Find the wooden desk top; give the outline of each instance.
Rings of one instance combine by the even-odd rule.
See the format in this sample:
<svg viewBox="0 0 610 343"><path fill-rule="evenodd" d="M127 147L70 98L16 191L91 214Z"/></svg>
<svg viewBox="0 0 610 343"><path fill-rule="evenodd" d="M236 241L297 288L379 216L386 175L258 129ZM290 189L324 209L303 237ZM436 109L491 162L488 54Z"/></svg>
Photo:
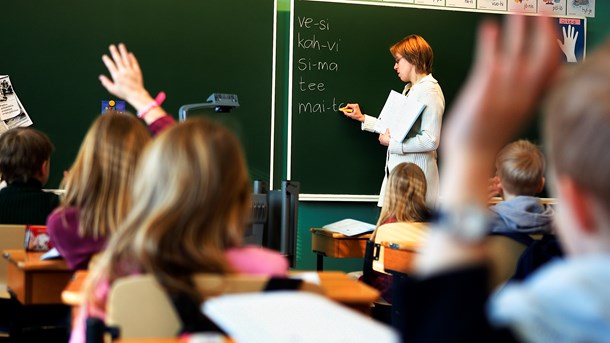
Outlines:
<svg viewBox="0 0 610 343"><path fill-rule="evenodd" d="M3 257L15 265L20 269L26 271L37 271L50 270L57 271L68 271L70 270L65 261L62 259L40 260L40 257L45 253L41 252L29 252L22 249L3 250Z"/></svg>
<svg viewBox="0 0 610 343"><path fill-rule="evenodd" d="M346 236L340 233L332 231L322 228L311 228L310 231L313 234L321 235L333 238L334 239L358 240L367 240L371 237L371 233L366 233L358 235L352 236Z"/></svg>
<svg viewBox="0 0 610 343"><path fill-rule="evenodd" d="M379 299L380 294L378 290L363 283L353 279L343 272L333 271L326 271L317 273L320 279L320 285L323 290L325 296L332 300L345 304L370 304Z"/></svg>
<svg viewBox="0 0 610 343"><path fill-rule="evenodd" d="M87 277L89 271L83 270L76 272L64 290L62 291L61 296L62 302L67 305L76 306L80 305L83 301L82 288Z"/></svg>
<svg viewBox="0 0 610 343"><path fill-rule="evenodd" d="M343 272L335 271L317 272L320 279L320 285L325 295L330 299L347 305L362 304L371 304L379 298L379 291L359 281L352 279ZM80 271L75 273L74 277L68 284L62 293L62 301L66 304L74 306L80 305L83 300L83 296L81 292L83 285L88 273L87 271Z"/></svg>

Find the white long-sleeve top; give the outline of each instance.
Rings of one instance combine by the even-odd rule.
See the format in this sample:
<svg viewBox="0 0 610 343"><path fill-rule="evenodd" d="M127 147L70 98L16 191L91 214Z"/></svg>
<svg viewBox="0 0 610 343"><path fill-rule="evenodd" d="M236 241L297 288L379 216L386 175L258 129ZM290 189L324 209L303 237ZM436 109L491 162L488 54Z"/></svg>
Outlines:
<svg viewBox="0 0 610 343"><path fill-rule="evenodd" d="M420 116L407 136L401 143L391 139L387 151L386 164L385 168L386 172L381 186L378 206L382 206L385 193L385 187L388 175L395 166L403 162L409 162L414 163L422 169L426 177L427 183L427 193L426 198L429 206L435 207L439 192L439 176L436 151L439 145L442 120L445 107L444 95L438 82L432 75L428 74L414 85L408 84L402 93L408 97L413 97L426 106ZM365 119L361 126L362 130L373 132L378 119L365 114Z"/></svg>

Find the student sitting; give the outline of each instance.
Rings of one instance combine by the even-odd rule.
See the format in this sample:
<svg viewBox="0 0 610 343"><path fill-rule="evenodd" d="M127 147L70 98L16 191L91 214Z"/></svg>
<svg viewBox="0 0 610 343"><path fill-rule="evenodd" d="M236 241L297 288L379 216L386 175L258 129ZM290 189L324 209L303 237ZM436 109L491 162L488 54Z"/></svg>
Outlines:
<svg viewBox="0 0 610 343"><path fill-rule="evenodd" d="M140 120L129 114L107 113L96 119L87 133L76 158L63 182L65 192L59 208L49 216L47 224L51 240L64 258L71 269L86 269L92 256L102 250L111 234L117 231L128 211L130 202L129 191L133 182L136 164L145 147L151 140L150 134ZM150 130L154 133L174 124L174 120L163 111L154 101L143 86L142 76L138 63L133 54L127 51L124 45L120 44L118 48L111 44L110 49L113 59L105 55L103 59L112 77L112 81L105 76L100 77L102 83L111 93L128 101L137 109L150 111L143 116L149 125ZM146 107L147 102L156 105Z"/></svg>
<svg viewBox="0 0 610 343"><path fill-rule="evenodd" d="M502 196L504 200L491 208L490 226L491 236L488 240L494 266L492 274L492 285L499 285L512 278L523 279L540 266L552 259L562 255L557 239L553 233L552 224L554 212L551 206L543 204L536 195L542 191L545 180L544 176L545 166L544 156L537 146L526 140L520 140L511 143L504 147L498 154L496 158L496 175L497 189Z"/></svg>
<svg viewBox="0 0 610 343"><path fill-rule="evenodd" d="M63 181L65 193L62 197L61 206L48 217L47 225L51 240L71 269L86 269L91 257L103 249L110 235L115 232L127 213L130 201L128 191L133 181L136 163L144 148L152 140L145 126L135 117L127 114L107 113L97 118L86 134L76 159Z"/></svg>
<svg viewBox="0 0 610 343"><path fill-rule="evenodd" d="M288 269L288 262L280 253L258 247L242 246L243 234L250 217L251 201L250 182L242 150L236 137L220 125L201 118L185 121L160 134L148 148L139 163L133 188L131 210L124 223L111 239L107 248L101 256L87 281L85 301L71 338L71 342L84 342L84 321L87 316L105 318L108 290L114 281L123 276L146 273L152 273L173 299L188 298L196 309L190 312L201 316L198 307L202 299L190 277L195 273L242 273L285 276ZM202 318L186 318L182 316L184 326L192 326ZM203 329L215 329L209 325Z"/></svg>
<svg viewBox="0 0 610 343"><path fill-rule="evenodd" d="M0 178L8 184L0 190L0 224L28 224L45 225L47 216L59 205L59 199L56 194L42 190L43 185L48 181L51 155L54 148L50 140L44 133L32 128L19 127L8 130L0 136Z"/></svg>
<svg viewBox="0 0 610 343"><path fill-rule="evenodd" d="M441 179L445 188L444 212L433 227L422 254L418 255L418 279L399 286L406 300L401 306L404 315L395 320L403 325L403 340L410 342L607 342L610 335L610 298L608 290L610 279L610 180L610 156L607 151L610 141L610 41L588 56L586 60L556 79L560 55L555 42L555 27L549 18L531 18L532 28L523 16L510 15L504 34L495 23L485 23L480 30L477 57L471 74L450 115L450 122L444 132L444 173ZM567 255L564 259L543 266L522 282L509 283L489 298L486 258L489 253L479 239L486 234L484 217L487 194L485 175L496 153L528 118L537 100L541 99L544 91L548 91L544 115L544 145L548 150L552 191L558 199L556 230Z"/></svg>
<svg viewBox="0 0 610 343"><path fill-rule="evenodd" d="M386 194L377 224L377 228L372 234L370 240L367 244L367 255L364 261L362 281L378 289L381 293L381 297L390 304L392 303L391 292L392 277L393 276L372 270L372 264L373 244L379 228L384 224L400 222L425 222L429 220L431 215L426 203L426 195L427 185L424 173L416 164L404 162L396 166L389 175Z"/></svg>
<svg viewBox="0 0 610 343"><path fill-rule="evenodd" d="M490 208L493 213L491 221L491 232L502 234L551 234L552 230L553 209L548 205L543 204L536 195L542 191L545 181L544 177L545 165L544 156L537 146L526 140L520 140L509 144L498 153L496 161L497 178L503 201Z"/></svg>

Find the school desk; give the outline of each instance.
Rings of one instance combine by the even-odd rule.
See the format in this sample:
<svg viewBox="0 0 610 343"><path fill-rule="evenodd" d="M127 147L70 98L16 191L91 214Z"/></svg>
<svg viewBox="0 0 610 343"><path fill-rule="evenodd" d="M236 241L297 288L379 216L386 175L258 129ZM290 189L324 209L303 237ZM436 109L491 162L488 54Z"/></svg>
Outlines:
<svg viewBox="0 0 610 343"><path fill-rule="evenodd" d="M330 299L360 311L367 312L371 304L379 298L379 292L375 289L361 282L352 279L342 272L336 271L330 271L326 272L317 272L320 281L320 285L324 295ZM87 271L78 271L65 287L61 295L63 303L76 308L81 304L83 299L82 290L83 285L88 273ZM300 272L292 272L297 274Z"/></svg>
<svg viewBox="0 0 610 343"><path fill-rule="evenodd" d="M28 252L22 249L15 250L4 250L3 255L7 262L7 287L23 305L62 304L61 297L61 293L68 283L73 273L68 267L64 260L60 259L46 260L39 260L43 252Z"/></svg>
<svg viewBox="0 0 610 343"><path fill-rule="evenodd" d="M365 234L354 236L346 236L340 233L331 231L321 228L311 228L310 231L312 234L312 250L316 255L316 268L319 272L323 270L323 257L342 258L361 258L365 256L366 243L372 234Z"/></svg>

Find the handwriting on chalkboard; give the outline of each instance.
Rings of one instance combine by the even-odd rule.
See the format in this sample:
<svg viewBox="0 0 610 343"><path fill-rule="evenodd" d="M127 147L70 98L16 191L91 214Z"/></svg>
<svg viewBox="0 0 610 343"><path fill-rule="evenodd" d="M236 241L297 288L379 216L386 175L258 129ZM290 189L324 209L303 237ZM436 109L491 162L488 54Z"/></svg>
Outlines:
<svg viewBox="0 0 610 343"><path fill-rule="evenodd" d="M327 84L331 82L337 82L337 77L333 77L340 69L340 64L337 57L342 51L341 38L333 35L331 22L327 19L322 19L306 16L297 16L294 40L295 52L293 89L298 93L295 110L296 114L321 114L329 112L335 113L346 104L335 97L329 95Z"/></svg>

